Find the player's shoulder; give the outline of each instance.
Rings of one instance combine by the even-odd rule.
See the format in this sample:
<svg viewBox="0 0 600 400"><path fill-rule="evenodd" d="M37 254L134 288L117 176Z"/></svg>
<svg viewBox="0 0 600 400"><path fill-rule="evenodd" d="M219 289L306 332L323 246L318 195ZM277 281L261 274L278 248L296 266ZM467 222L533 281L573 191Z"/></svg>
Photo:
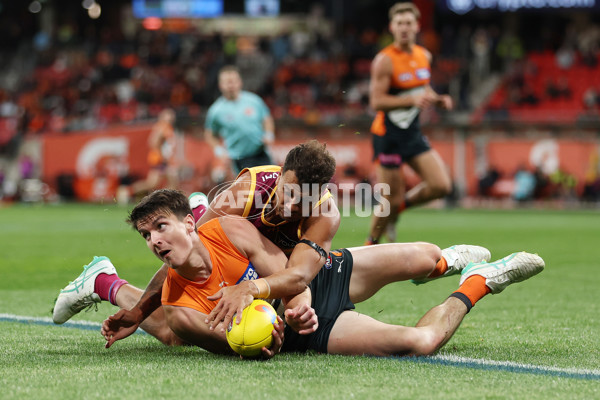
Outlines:
<svg viewBox="0 0 600 400"><path fill-rule="evenodd" d="M258 234L260 234L253 224L245 218L235 215L227 215L227 216L218 217L221 228L229 240L237 246L245 247L242 245L248 241L255 242Z"/></svg>
<svg viewBox="0 0 600 400"><path fill-rule="evenodd" d="M255 93L243 90L240 93L241 98L248 101L262 101L261 97L256 94Z"/></svg>
<svg viewBox="0 0 600 400"><path fill-rule="evenodd" d="M415 44L413 48L415 53L427 58L430 62L432 57L432 56L431 52L424 47L420 45Z"/></svg>
<svg viewBox="0 0 600 400"><path fill-rule="evenodd" d="M392 51L388 51L389 46L377 53L373 60L371 65L371 69L375 71L378 70L387 70L391 69L393 63L393 59L394 55Z"/></svg>
<svg viewBox="0 0 600 400"><path fill-rule="evenodd" d="M215 112L224 107L225 107L228 101L224 96L220 96L211 104L208 110L208 112Z"/></svg>

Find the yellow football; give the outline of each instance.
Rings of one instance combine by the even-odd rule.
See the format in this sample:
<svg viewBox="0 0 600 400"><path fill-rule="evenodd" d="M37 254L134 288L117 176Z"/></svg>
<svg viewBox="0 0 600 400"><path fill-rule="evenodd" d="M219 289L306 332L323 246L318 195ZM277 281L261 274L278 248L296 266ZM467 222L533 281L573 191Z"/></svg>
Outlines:
<svg viewBox="0 0 600 400"><path fill-rule="evenodd" d="M230 323L226 333L227 340L231 348L237 353L245 357L254 357L260 355L262 347L269 347L273 339L272 335L273 325L277 321L276 313L272 306L266 301L255 299L251 304L243 310L242 317L239 325L235 321L236 317L234 315L234 322Z"/></svg>

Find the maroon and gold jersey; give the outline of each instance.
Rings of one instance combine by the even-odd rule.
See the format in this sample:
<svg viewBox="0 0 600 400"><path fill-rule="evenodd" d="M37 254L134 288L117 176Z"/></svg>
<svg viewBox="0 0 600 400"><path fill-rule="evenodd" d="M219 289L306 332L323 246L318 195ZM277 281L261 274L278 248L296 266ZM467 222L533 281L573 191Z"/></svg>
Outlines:
<svg viewBox="0 0 600 400"><path fill-rule="evenodd" d="M272 165L247 168L241 171L239 176L245 172L249 172L251 177L251 185L250 192L245 207L244 212L242 216L248 220L267 238L284 251L285 254L289 256L294 247L299 241L302 235L302 226L304 218L293 222L284 221L274 224L267 221L266 218L270 212L275 212L270 203L277 190L277 180L281 173L281 167ZM321 197L315 207L319 206L331 196L331 192L327 191Z"/></svg>

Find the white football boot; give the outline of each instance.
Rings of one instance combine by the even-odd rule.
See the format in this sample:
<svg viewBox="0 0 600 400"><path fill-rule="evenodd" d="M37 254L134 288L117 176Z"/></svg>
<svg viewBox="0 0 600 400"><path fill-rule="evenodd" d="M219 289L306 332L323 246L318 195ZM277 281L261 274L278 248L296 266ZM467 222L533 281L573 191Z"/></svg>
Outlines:
<svg viewBox="0 0 600 400"><path fill-rule="evenodd" d="M460 244L462 245L455 245L442 250L442 255L447 262L448 268L446 272L439 276L431 278L415 279L411 280L411 282L417 285L426 283L433 280L457 274L459 273L470 263L488 262L491 258L491 252L486 248L481 246Z"/></svg>
<svg viewBox="0 0 600 400"><path fill-rule="evenodd" d="M545 266L544 260L538 255L525 252L517 252L491 263L472 263L463 269L460 284L470 277L475 275L479 275L486 278L486 284L490 289L492 294L496 294L502 292L505 288L511 284L523 281L541 272Z"/></svg>
<svg viewBox="0 0 600 400"><path fill-rule="evenodd" d="M97 303L101 302L99 295L94 292L95 282L97 276L102 273L110 275L117 273L115 268L107 257L94 257L93 261L85 266L83 271L77 278L62 289L55 303L53 311L53 320L55 324L62 324L67 321L73 316L86 308L89 310L95 306L97 311Z"/></svg>

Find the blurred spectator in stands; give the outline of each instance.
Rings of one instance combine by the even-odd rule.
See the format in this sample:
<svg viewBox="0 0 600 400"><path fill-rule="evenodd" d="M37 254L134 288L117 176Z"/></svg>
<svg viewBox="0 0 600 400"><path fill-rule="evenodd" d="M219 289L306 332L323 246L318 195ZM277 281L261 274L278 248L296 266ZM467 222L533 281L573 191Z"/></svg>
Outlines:
<svg viewBox="0 0 600 400"><path fill-rule="evenodd" d="M584 107L588 110L595 110L600 104L600 96L597 90L593 87L588 87L585 91L583 95L583 103Z"/></svg>
<svg viewBox="0 0 600 400"><path fill-rule="evenodd" d="M0 199L1 201L4 197L4 185L5 175L4 171L3 164L0 164Z"/></svg>
<svg viewBox="0 0 600 400"><path fill-rule="evenodd" d="M563 76L559 76L558 80L554 80L553 77L549 77L546 82L545 92L547 96L551 99L556 100L561 98L568 99L572 99L572 91L569 85L569 82L567 78Z"/></svg>
<svg viewBox="0 0 600 400"><path fill-rule="evenodd" d="M504 71L509 71L514 62L517 61L522 60L525 55L525 51L523 47L522 42L518 35L511 30L513 29L506 29L501 36L497 45L496 50L497 54L502 61Z"/></svg>
<svg viewBox="0 0 600 400"><path fill-rule="evenodd" d="M520 166L514 176L514 189L512 195L513 199L520 201L525 201L533 199L534 192L536 185L536 180L534 175L524 166Z"/></svg>
<svg viewBox="0 0 600 400"><path fill-rule="evenodd" d="M586 172L583 190L582 195L582 200L586 201L595 202L600 201L600 165L598 152L594 152L591 156L587 171Z"/></svg>
<svg viewBox="0 0 600 400"><path fill-rule="evenodd" d="M552 188L550 182L549 178L538 165L535 167L534 174L536 185L534 191L534 199L545 199L550 197Z"/></svg>
<svg viewBox="0 0 600 400"><path fill-rule="evenodd" d="M557 50L555 55L556 63L558 67L564 70L569 69L572 67L575 61L575 52L573 48L569 44L565 43Z"/></svg>
<svg viewBox="0 0 600 400"><path fill-rule="evenodd" d="M582 198L583 201L594 202L600 202L600 175L595 177L587 177L583 187Z"/></svg>
<svg viewBox="0 0 600 400"><path fill-rule="evenodd" d="M532 105L536 105L538 104L540 99L536 93L534 88L530 83L526 83L523 87L520 94L519 104Z"/></svg>
<svg viewBox="0 0 600 400"><path fill-rule="evenodd" d="M471 38L471 49L472 57L470 67L470 83L472 87L478 87L484 79L488 77L490 72L490 67L491 41L487 29L481 28L476 29Z"/></svg>
<svg viewBox="0 0 600 400"><path fill-rule="evenodd" d="M576 177L566 171L560 166L555 172L550 175L550 180L554 187L554 192L553 194L555 198L566 200L570 200L576 198L575 190L577 183Z"/></svg>
<svg viewBox="0 0 600 400"><path fill-rule="evenodd" d="M490 166L483 177L480 178L478 187L479 189L479 195L483 197L490 197L492 194L492 188L497 181L499 180L500 176L499 172L494 166Z"/></svg>
<svg viewBox="0 0 600 400"><path fill-rule="evenodd" d="M585 22L577 38L579 51L580 51L582 63L590 68L594 68L598 66L598 55L600 51L600 26L596 24Z"/></svg>

